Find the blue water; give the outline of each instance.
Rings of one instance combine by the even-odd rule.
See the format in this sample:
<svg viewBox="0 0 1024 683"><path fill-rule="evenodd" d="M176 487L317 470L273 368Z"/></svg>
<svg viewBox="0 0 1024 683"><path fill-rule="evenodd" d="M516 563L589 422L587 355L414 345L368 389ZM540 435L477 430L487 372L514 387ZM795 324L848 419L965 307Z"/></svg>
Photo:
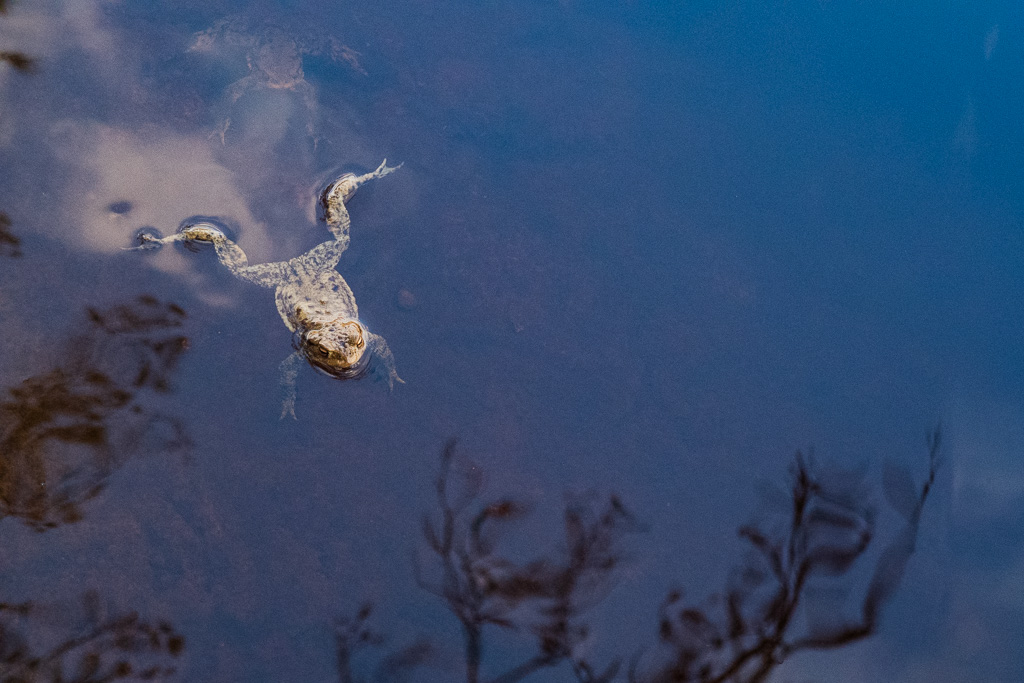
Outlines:
<svg viewBox="0 0 1024 683"><path fill-rule="evenodd" d="M728 632L723 599L757 552L745 524L786 539L792 515L794 454L800 449L822 488L812 490L805 554L820 554L780 641L793 647L781 664L719 680L912 681L1022 681L1024 667L1024 242L1020 218L1024 203L1024 14L1015 3L969 3L703 2L190 2L134 4L17 0L0 13L0 52L26 56L0 62L0 437L0 601L32 607L0 610L0 628L25 646L3 666L63 667L66 681L88 652L187 681L471 681L456 594L484 596L494 622L481 627L481 682L535 662L527 681L595 680L619 661L618 679L650 681L691 653L719 674L758 637L750 630L722 648L659 626L659 607L672 589ZM270 292L230 277L210 249L125 250L142 227L171 235L188 216L220 217L254 263L290 259L329 237L315 210L316 195L342 171L369 172L385 158L404 167L361 188L349 204L353 241L337 267L353 289L364 324L388 341L404 384L337 380L300 368L295 420L282 420L278 365L293 349ZM434 484L445 471L457 547L470 548L472 515L490 509L481 544L469 550L480 584L445 584L423 520L443 521ZM559 576L582 581L569 603L572 626L548 660L536 653ZM568 570L565 510L583 513L597 569ZM346 630L365 603L374 634L345 665ZM816 649L798 644L863 624L870 594L879 612L866 633ZM116 633L156 639L146 652L118 647ZM941 424L941 446L930 464L927 435ZM747 626L780 624L751 606ZM441 452L457 436L452 469L442 469ZM501 576L536 579L514 592ZM65 655L60 645L93 634Z"/></svg>

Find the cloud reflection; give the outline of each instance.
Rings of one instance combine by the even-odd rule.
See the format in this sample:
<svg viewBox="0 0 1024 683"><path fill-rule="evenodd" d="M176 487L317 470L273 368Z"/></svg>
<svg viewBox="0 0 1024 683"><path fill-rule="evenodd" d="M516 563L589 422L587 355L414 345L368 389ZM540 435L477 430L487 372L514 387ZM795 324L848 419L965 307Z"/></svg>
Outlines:
<svg viewBox="0 0 1024 683"><path fill-rule="evenodd" d="M16 157L35 154L33 162L43 166L22 172L47 179L41 184L58 189L42 197L33 191L14 214L37 214L40 200L50 207L45 224L36 228L79 248L114 254L129 243L136 229L149 225L166 233L175 231L185 217L199 214L225 216L244 227L246 247L258 261L275 259L265 225L251 214L245 194L261 183L274 181L274 167L267 163L274 141L260 141L259 154L249 149L239 157L227 159L213 129L183 130L165 115L167 93L140 75L140 51L147 50L134 35L123 35L107 10L107 1L21 3L0 22L2 48L18 65L25 64L16 54L30 54L44 75L32 93L14 89L0 71L0 138ZM196 82L214 78L208 69L191 73L188 82L177 84L172 96L195 97ZM182 260L162 259L153 267L179 271L186 269ZM112 213L108 207L124 200L133 204L130 212ZM48 152L41 156L29 150L40 146Z"/></svg>
<svg viewBox="0 0 1024 683"><path fill-rule="evenodd" d="M78 171L79 180L68 185L64 203L70 212L69 219L79 229L69 236L85 248L113 253L128 244L136 227L153 226L166 233L175 231L185 217L198 214L227 216L246 227L246 247L256 254L270 251L265 227L252 216L231 172L214 158L211 144L207 139L164 131L152 131L145 135L105 124L69 120L57 124L51 134L51 142L60 157ZM110 207L122 203L130 204L129 211L115 212ZM161 259L160 264L177 263Z"/></svg>

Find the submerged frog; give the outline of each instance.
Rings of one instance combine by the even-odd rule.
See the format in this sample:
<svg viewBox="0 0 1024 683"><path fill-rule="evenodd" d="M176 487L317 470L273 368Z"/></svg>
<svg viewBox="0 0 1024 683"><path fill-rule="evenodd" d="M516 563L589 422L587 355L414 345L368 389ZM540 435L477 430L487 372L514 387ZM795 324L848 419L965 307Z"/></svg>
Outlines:
<svg viewBox="0 0 1024 683"><path fill-rule="evenodd" d="M281 365L281 377L285 395L281 417L290 416L294 418L295 386L299 363L303 357L317 369L335 378L353 378L363 375L369 368L371 357L376 357L383 367L390 389L395 381L404 382L396 373L392 352L383 338L370 332L359 319L355 299L351 289L335 267L349 243L350 217L345 204L364 182L390 174L402 165L388 167L385 160L375 171L361 175L346 173L328 186L321 196L326 223L334 238L293 259L282 262L249 265L245 253L214 224L207 222L187 224L176 234L162 238L142 233L142 248L180 241L212 244L220 261L236 277L275 290L278 311L286 326L293 332L296 349Z"/></svg>
<svg viewBox="0 0 1024 683"><path fill-rule="evenodd" d="M331 36L319 36L306 31L298 37L276 26L254 25L239 15L220 20L207 29L194 35L188 52L228 57L240 50L244 52L247 69L246 75L227 86L225 91L232 106L247 93L263 89L290 91L301 99L305 108L307 133L313 137L317 103L317 96L313 85L306 79L303 62L306 55L324 55L334 62L344 62L354 71L364 76L366 72L359 63L359 53ZM223 143L232 119L228 118L221 125L220 136Z"/></svg>

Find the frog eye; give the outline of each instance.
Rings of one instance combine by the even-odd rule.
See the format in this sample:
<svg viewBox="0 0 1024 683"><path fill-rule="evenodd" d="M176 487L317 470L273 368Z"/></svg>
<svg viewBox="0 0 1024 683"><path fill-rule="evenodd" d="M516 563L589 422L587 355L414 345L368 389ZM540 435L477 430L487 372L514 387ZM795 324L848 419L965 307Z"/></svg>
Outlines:
<svg viewBox="0 0 1024 683"><path fill-rule="evenodd" d="M357 348L361 348L365 345L363 329L359 323L355 322L351 322L348 326L350 329L348 336L351 344L355 345Z"/></svg>

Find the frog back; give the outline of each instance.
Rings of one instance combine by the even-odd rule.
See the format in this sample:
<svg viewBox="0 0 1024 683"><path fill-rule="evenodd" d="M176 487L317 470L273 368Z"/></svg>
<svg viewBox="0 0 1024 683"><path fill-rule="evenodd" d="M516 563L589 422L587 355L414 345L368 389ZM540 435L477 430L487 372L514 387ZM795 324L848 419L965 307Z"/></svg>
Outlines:
<svg viewBox="0 0 1024 683"><path fill-rule="evenodd" d="M350 287L341 275L335 271L328 271L317 274L314 278L280 285L276 291L276 302L278 310L285 323L292 332L301 331L339 319L358 320L358 312L354 296Z"/></svg>

